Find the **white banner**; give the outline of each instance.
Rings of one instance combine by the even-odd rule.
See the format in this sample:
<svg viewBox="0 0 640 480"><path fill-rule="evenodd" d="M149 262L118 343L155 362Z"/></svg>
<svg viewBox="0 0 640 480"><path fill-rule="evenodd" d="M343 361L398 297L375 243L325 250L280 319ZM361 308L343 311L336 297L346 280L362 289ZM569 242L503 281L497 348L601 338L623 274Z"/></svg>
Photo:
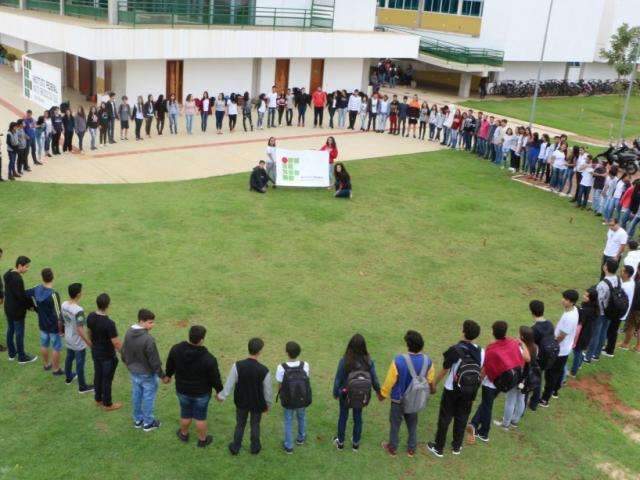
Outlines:
<svg viewBox="0 0 640 480"><path fill-rule="evenodd" d="M276 159L276 185L281 186L304 187L326 187L330 186L329 175L329 155L327 151L317 151L307 150L297 151L281 149L277 148L275 153Z"/></svg>
<svg viewBox="0 0 640 480"><path fill-rule="evenodd" d="M62 74L61 69L25 55L22 57L23 65L23 90L24 96L47 110L53 106L59 106L62 102Z"/></svg>

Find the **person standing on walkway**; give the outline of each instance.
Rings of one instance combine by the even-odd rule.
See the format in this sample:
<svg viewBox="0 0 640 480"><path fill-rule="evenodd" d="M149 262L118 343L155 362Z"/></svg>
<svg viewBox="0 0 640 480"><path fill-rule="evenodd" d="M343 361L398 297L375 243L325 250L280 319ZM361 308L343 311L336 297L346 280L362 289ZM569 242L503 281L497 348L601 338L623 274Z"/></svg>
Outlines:
<svg viewBox="0 0 640 480"><path fill-rule="evenodd" d="M176 95L173 93L171 93L167 102L167 111L169 118L169 125L171 134L178 134L178 118L180 114L180 107L176 99Z"/></svg>
<svg viewBox="0 0 640 480"><path fill-rule="evenodd" d="M9 163L8 164L8 180L13 181L21 176L17 170L16 163L18 151L17 124L16 122L11 122L7 130L6 137L6 145L8 156Z"/></svg>
<svg viewBox="0 0 640 480"><path fill-rule="evenodd" d="M138 429L142 428L144 432L150 432L160 427L161 423L154 415L154 407L160 378L167 382L154 337L149 333L155 324L155 315L150 310L142 309L138 313L136 324L132 325L126 333L121 351L121 356L130 373L132 388L132 403L134 427Z"/></svg>
<svg viewBox="0 0 640 480"><path fill-rule="evenodd" d="M188 135L192 135L193 122L193 118L195 117L197 110L197 106L195 101L193 98L192 94L188 94L185 100L184 107L184 111L186 126L186 130Z"/></svg>
<svg viewBox="0 0 640 480"><path fill-rule="evenodd" d="M151 138L151 128L154 118L156 117L155 104L153 97L150 93L147 98L147 102L144 104L143 108L145 123L145 131L147 138Z"/></svg>
<svg viewBox="0 0 640 480"><path fill-rule="evenodd" d="M164 127L167 110L166 99L165 101L164 95L160 94L155 104L156 116L156 127L158 135L162 135Z"/></svg>
<svg viewBox="0 0 640 480"><path fill-rule="evenodd" d="M112 383L118 363L116 350L120 351L122 345L118 335L116 324L108 315L111 300L108 294L102 293L96 298L97 310L89 314L87 318L87 325L90 332L90 338L92 346L92 354L94 365L94 375L95 401L97 406L102 407L104 411L112 411L122 408L122 402L112 403Z"/></svg>
<svg viewBox="0 0 640 480"><path fill-rule="evenodd" d="M209 403L214 388L218 394L223 390L217 360L204 345L206 333L206 327L195 325L190 328L187 341L180 342L172 347L168 356L165 369L166 377L164 382L168 383L173 376L175 376L175 386L180 408L180 426L176 433L179 440L185 443L189 441L189 429L194 419L198 437L197 447L204 448L212 443L213 437L208 434L207 416Z"/></svg>
<svg viewBox="0 0 640 480"><path fill-rule="evenodd" d="M98 112L99 122L99 138L101 146L106 146L108 139L108 127L109 119L108 112L106 108L106 105L103 101Z"/></svg>
<svg viewBox="0 0 640 480"><path fill-rule="evenodd" d="M63 117L64 133L63 152L72 152L73 148L72 144L75 127L75 123L73 115L70 108L65 111L65 113Z"/></svg>
<svg viewBox="0 0 640 480"><path fill-rule="evenodd" d="M228 102L227 103L228 114L229 128L230 133L234 132L236 126L238 113L238 107L236 94L231 94Z"/></svg>
<svg viewBox="0 0 640 480"><path fill-rule="evenodd" d="M18 363L23 364L30 363L36 361L38 357L27 354L24 349L25 321L27 310L34 308L31 300L27 295L24 286L23 275L27 273L30 267L31 261L27 256L19 256L15 263L15 268L7 271L4 275L4 310L7 321L7 345L8 357L10 361L14 361L17 355Z"/></svg>
<svg viewBox="0 0 640 480"><path fill-rule="evenodd" d="M118 117L120 121L120 140L128 140L129 123L132 115L131 105L128 102L128 97L126 96L122 96L121 103L118 108Z"/></svg>
<svg viewBox="0 0 640 480"><path fill-rule="evenodd" d="M53 131L52 138L52 151L53 155L60 155L60 140L64 127L61 116L60 111L58 107L54 107L52 110L52 116L51 114Z"/></svg>
<svg viewBox="0 0 640 480"><path fill-rule="evenodd" d="M106 109L108 116L108 140L110 144L115 144L116 142L114 137L115 133L115 122L118 117L118 113L116 105L116 96L114 92L109 92L109 99L106 105Z"/></svg>
<svg viewBox="0 0 640 480"><path fill-rule="evenodd" d="M242 111L243 119L242 117L243 123L243 128L246 133L247 131L247 121L251 131L253 131L252 112L252 104L248 90L247 92L246 90L243 96Z"/></svg>
<svg viewBox="0 0 640 480"><path fill-rule="evenodd" d="M311 102L311 96L307 93L305 88L301 88L299 92L295 97L295 102L298 112L298 116L297 127L305 127L305 121L306 111Z"/></svg>
<svg viewBox="0 0 640 480"><path fill-rule="evenodd" d="M291 90L292 89L288 89L285 96L286 104L286 126L292 126L293 115L293 111L295 104L295 98Z"/></svg>
<svg viewBox="0 0 640 480"><path fill-rule="evenodd" d="M354 128L356 121L362 102L359 91L356 88L349 97L347 108L348 108L349 124L348 129L354 130Z"/></svg>
<svg viewBox="0 0 640 480"><path fill-rule="evenodd" d="M233 440L227 447L232 455L237 455L241 448L247 421L250 418L250 453L256 455L261 451L260 432L260 424L263 413L267 413L272 403L272 396L271 375L267 367L258 361L265 343L259 338L252 338L248 344L249 357L233 364L223 390L217 396L218 401L224 401L233 391L236 410L236 425Z"/></svg>
<svg viewBox="0 0 640 480"><path fill-rule="evenodd" d="M209 97L208 91L204 91L202 97L200 100L200 104L201 130L204 134L207 129L208 122L208 118L211 114L212 110L212 106L211 101Z"/></svg>
<svg viewBox="0 0 640 480"><path fill-rule="evenodd" d="M132 117L135 122L135 130L136 140L139 141L143 140L141 132L144 119L144 102L142 96L138 96L137 101L133 108Z"/></svg>
<svg viewBox="0 0 640 480"><path fill-rule="evenodd" d="M75 132L78 138L78 147L80 152L83 152L83 141L85 133L87 128L86 115L83 107L79 106L76 113L74 117L75 128Z"/></svg>
<svg viewBox="0 0 640 480"><path fill-rule="evenodd" d="M217 134L220 135L224 132L222 132L223 126L223 122L227 107L227 102L223 93L221 91L215 101L215 112L216 126Z"/></svg>
<svg viewBox="0 0 640 480"><path fill-rule="evenodd" d="M91 106L87 118L87 126L90 136L90 146L91 150L96 150L96 140L97 132L99 125L99 120L98 113L95 106Z"/></svg>
<svg viewBox="0 0 640 480"><path fill-rule="evenodd" d="M271 94L270 92L267 97L268 105L268 111L267 128L275 128L275 117L278 105L278 98L277 87L274 85L272 88Z"/></svg>
<svg viewBox="0 0 640 480"><path fill-rule="evenodd" d="M312 101L314 109L314 128L318 127L322 128L323 120L323 115L325 107L327 104L327 94L323 91L321 86L318 86L316 90L312 96Z"/></svg>

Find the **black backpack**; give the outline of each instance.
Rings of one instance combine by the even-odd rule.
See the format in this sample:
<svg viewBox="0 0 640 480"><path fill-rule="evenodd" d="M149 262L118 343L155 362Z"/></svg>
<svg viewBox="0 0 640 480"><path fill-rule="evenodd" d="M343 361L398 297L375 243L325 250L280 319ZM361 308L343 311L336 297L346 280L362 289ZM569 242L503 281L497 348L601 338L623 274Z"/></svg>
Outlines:
<svg viewBox="0 0 640 480"><path fill-rule="evenodd" d="M541 370L547 370L552 367L558 357L560 348L559 344L555 338L554 334L549 334L540 340L538 359L539 366Z"/></svg>
<svg viewBox="0 0 640 480"><path fill-rule="evenodd" d="M542 375L540 367L537 362L534 357L526 368L523 379L520 385L520 389L523 394L526 394L532 392L541 386L542 382Z"/></svg>
<svg viewBox="0 0 640 480"><path fill-rule="evenodd" d="M278 395L281 403L284 408L291 409L305 408L312 404L312 393L309 378L304 369L305 363L301 361L298 366L292 367L283 362L282 367L284 370L284 375Z"/></svg>
<svg viewBox="0 0 640 480"><path fill-rule="evenodd" d="M454 390L460 393L466 400L474 400L481 383L481 368L480 363L481 361L479 351L474 355L467 346L459 345L455 347L460 359L460 363L453 377L453 386Z"/></svg>
<svg viewBox="0 0 640 480"><path fill-rule="evenodd" d="M505 371L498 376L494 381L494 385L498 391L505 393L518 386L523 376L523 371L522 367L515 367Z"/></svg>
<svg viewBox="0 0 640 480"><path fill-rule="evenodd" d="M358 369L349 373L347 377L346 388L346 403L349 408L360 409L366 407L371 399L372 381L370 370Z"/></svg>
<svg viewBox="0 0 640 480"><path fill-rule="evenodd" d="M609 280L605 279L604 280L609 289L609 299L604 311L606 316L611 320L618 320L624 316L628 309L630 300L622 288L620 278L617 276L617 286L614 287Z"/></svg>

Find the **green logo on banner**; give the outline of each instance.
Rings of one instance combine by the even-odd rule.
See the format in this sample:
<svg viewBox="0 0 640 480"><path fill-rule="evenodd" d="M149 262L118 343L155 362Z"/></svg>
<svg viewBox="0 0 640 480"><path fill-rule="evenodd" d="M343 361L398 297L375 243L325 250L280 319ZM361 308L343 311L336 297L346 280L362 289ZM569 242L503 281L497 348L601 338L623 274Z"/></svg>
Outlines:
<svg viewBox="0 0 640 480"><path fill-rule="evenodd" d="M284 181L295 181L300 173L299 168L300 158L292 158L282 157L283 177Z"/></svg>

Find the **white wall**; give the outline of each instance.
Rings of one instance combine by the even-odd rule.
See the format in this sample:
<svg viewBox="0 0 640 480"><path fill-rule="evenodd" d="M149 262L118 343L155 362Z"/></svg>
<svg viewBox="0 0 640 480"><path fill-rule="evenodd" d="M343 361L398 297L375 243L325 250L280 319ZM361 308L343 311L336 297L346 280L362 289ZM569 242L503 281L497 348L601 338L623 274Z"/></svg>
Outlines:
<svg viewBox="0 0 640 480"><path fill-rule="evenodd" d="M345 89L348 91L355 89L363 89L362 81L363 77L362 71L363 67L363 60L359 58L354 58L350 59L325 59L324 70L323 88L327 91L332 91L338 89Z"/></svg>
<svg viewBox="0 0 640 480"><path fill-rule="evenodd" d="M146 99L147 95L152 94L155 98L160 94L165 94L166 86L166 61L162 60L139 60L135 61L127 61L126 70L126 93L133 103L139 94Z"/></svg>
<svg viewBox="0 0 640 480"><path fill-rule="evenodd" d="M0 33L0 44L4 45L23 51L25 50L25 45L24 40L6 34ZM2 24L0 21L0 29L2 29Z"/></svg>
<svg viewBox="0 0 640 480"><path fill-rule="evenodd" d="M618 78L614 68L605 63L588 63L584 65L583 79L587 80L596 79L606 80L608 79L612 80Z"/></svg>
<svg viewBox="0 0 640 480"><path fill-rule="evenodd" d="M498 74L499 81L504 81L511 80L522 81L535 80L538 66L536 62L505 62L504 67L505 71ZM541 77L543 80L554 79L560 80L565 78L566 68L566 63L556 62L548 62L544 64Z"/></svg>
<svg viewBox="0 0 640 480"><path fill-rule="evenodd" d="M27 42L27 52L30 53L35 53L52 52L56 52L57 50L41 45L31 42Z"/></svg>
<svg viewBox="0 0 640 480"><path fill-rule="evenodd" d="M43 62L58 68L62 70L64 65L64 57L62 52L48 52L44 53L38 53L31 55L32 58Z"/></svg>
<svg viewBox="0 0 640 480"><path fill-rule="evenodd" d="M371 31L374 29L376 21L376 14L377 0L335 0L334 19L334 30L346 30Z"/></svg>
<svg viewBox="0 0 640 480"><path fill-rule="evenodd" d="M294 58L290 60L289 75L289 87L292 88L296 87L299 88L304 88L309 91L311 71L311 58Z"/></svg>
<svg viewBox="0 0 640 480"><path fill-rule="evenodd" d="M127 61L111 61L111 83L112 91L116 93L118 100L123 95L131 96L127 90Z"/></svg>
<svg viewBox="0 0 640 480"><path fill-rule="evenodd" d="M273 86L275 82L275 58L262 58L261 61L260 75L259 88L259 93L270 93Z"/></svg>
<svg viewBox="0 0 640 480"><path fill-rule="evenodd" d="M232 92L239 93L251 91L252 79L252 59L213 59L209 60L185 60L183 75L183 99L190 93L199 98L206 89L211 97L215 97L218 93L223 92L227 95Z"/></svg>

